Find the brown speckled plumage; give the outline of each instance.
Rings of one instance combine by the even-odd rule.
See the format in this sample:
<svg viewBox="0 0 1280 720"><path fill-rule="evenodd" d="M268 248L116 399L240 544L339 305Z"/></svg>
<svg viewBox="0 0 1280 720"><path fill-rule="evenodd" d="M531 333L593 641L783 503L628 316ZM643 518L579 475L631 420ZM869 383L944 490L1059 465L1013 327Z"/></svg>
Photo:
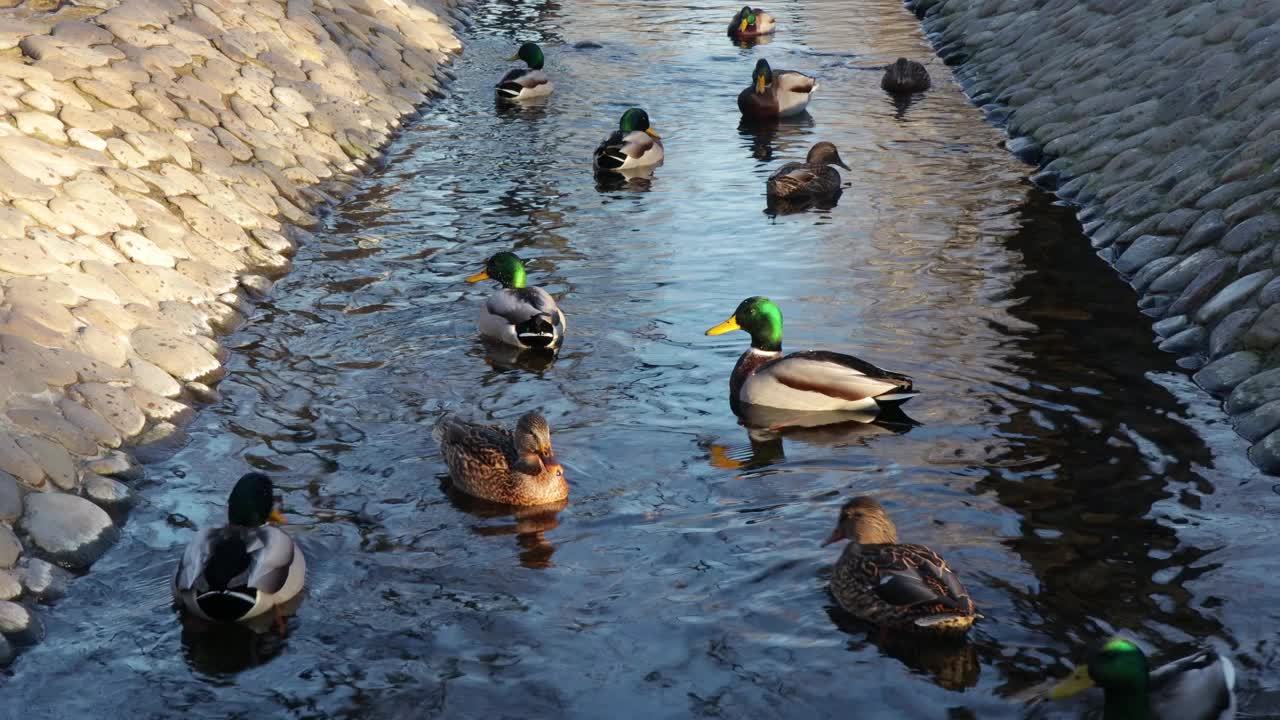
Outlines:
<svg viewBox="0 0 1280 720"><path fill-rule="evenodd" d="M923 545L898 544L896 529L882 507L870 498L858 497L843 505L837 528L824 544L846 539L850 541L835 564L831 580L831 592L842 608L861 619L885 628L921 633L953 634L966 632L978 616L973 602L957 576L938 554Z"/></svg>
<svg viewBox="0 0 1280 720"><path fill-rule="evenodd" d="M454 488L470 495L495 502L513 505L539 505L564 500L569 495L563 468L556 460L552 450L549 428L544 417L531 411L520 418L514 431L465 421L447 413L439 420L433 433L448 467Z"/></svg>

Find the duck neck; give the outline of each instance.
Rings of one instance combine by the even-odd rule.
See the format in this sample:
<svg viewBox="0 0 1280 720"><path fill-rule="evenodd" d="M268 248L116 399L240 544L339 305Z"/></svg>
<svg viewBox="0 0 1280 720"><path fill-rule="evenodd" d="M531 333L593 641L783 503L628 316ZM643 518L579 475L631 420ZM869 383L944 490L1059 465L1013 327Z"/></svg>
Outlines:
<svg viewBox="0 0 1280 720"><path fill-rule="evenodd" d="M741 355L731 376L731 398L736 402L738 398L739 391L747 379L762 365L775 359L781 355L780 344L777 349L771 351L758 349L754 345Z"/></svg>
<svg viewBox="0 0 1280 720"><path fill-rule="evenodd" d="M1149 716L1149 704L1145 684L1135 688L1122 690L1116 689L1106 689L1104 696L1104 709L1103 720L1147 720Z"/></svg>

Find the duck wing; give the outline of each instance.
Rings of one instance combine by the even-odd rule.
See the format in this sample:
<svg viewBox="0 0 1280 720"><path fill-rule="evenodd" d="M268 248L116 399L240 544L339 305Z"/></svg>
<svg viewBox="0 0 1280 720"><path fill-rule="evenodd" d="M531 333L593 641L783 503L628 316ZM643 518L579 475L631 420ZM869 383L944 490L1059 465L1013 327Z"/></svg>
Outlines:
<svg viewBox="0 0 1280 720"><path fill-rule="evenodd" d="M250 535L250 541L246 547L250 560L250 565L244 585L268 593L278 593L285 585L297 551L294 541L283 531L275 527L265 526L253 529Z"/></svg>
<svg viewBox="0 0 1280 720"><path fill-rule="evenodd" d="M849 355L826 351L803 351L790 354L766 364L756 371L756 376L767 376L792 389L813 392L850 401L857 401L912 392L912 380L908 376L888 371Z"/></svg>
<svg viewBox="0 0 1280 720"><path fill-rule="evenodd" d="M837 192L840 187L839 174L830 167L799 162L793 162L780 167L768 180L767 188L770 195L782 198L803 195L823 195Z"/></svg>
<svg viewBox="0 0 1280 720"><path fill-rule="evenodd" d="M603 141L594 152L593 161L598 169L614 170L635 165L645 155L653 150L657 144L657 140L645 132L633 131L625 134L620 130L614 132Z"/></svg>
<svg viewBox="0 0 1280 720"><path fill-rule="evenodd" d="M517 326L539 316L555 317L559 315L559 309L554 299L543 288L530 287L518 289L505 289L491 296L485 304L489 313L500 317L512 324Z"/></svg>
<svg viewBox="0 0 1280 720"><path fill-rule="evenodd" d="M1188 720L1222 720L1235 717L1234 668L1230 661L1211 647L1159 667L1150 674L1150 702L1156 718L1184 718Z"/></svg>
<svg viewBox="0 0 1280 720"><path fill-rule="evenodd" d="M216 541L215 530L211 529L205 529L198 532L188 544L180 560L175 576L175 585L177 589L182 591L197 589L197 585L201 583L206 567L213 552L213 548Z"/></svg>
<svg viewBox="0 0 1280 720"><path fill-rule="evenodd" d="M808 94L817 90L819 86L818 79L796 71L784 70L776 70L773 74L773 85L780 91Z"/></svg>
<svg viewBox="0 0 1280 720"><path fill-rule="evenodd" d="M526 90L532 90L548 83L549 79L543 71L529 68L512 68L495 86L500 93L512 97L518 96Z"/></svg>
<svg viewBox="0 0 1280 720"><path fill-rule="evenodd" d="M922 545L881 545L877 546L862 546L860 556L866 575L876 581L875 594L879 600L891 606L904 609L911 608L913 614L974 613L974 605L958 577L937 553Z"/></svg>
<svg viewBox="0 0 1280 720"><path fill-rule="evenodd" d="M452 456L488 466L505 467L516 456L514 444L511 433L505 429L465 421L450 413L446 413L438 420L433 432L433 436L442 449L442 453L448 460Z"/></svg>

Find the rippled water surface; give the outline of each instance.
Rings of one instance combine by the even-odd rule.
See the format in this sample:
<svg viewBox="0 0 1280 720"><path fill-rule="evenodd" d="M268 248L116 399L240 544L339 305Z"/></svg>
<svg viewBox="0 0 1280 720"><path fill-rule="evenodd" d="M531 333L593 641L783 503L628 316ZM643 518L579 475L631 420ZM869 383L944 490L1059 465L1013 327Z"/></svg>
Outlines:
<svg viewBox="0 0 1280 720"><path fill-rule="evenodd" d="M789 0L769 6L782 20L773 43L740 50L723 36L732 3L481 2L452 88L392 147L389 168L371 178L299 255L296 269L230 343L234 351L221 402L202 410L182 451L151 466L121 543L45 615L50 639L24 654L4 680L6 717L85 717L106 707L131 717L770 717L951 718L1074 717L1085 704L1033 709L1025 698L1045 679L1065 673L1083 644L1122 628L1162 656L1183 652L1203 638L1235 653L1245 699L1263 717L1276 681L1277 562L1269 534L1277 516L1271 482L1255 473L1219 412L1152 343L1131 292L1088 249L1072 213L1035 189L937 62L934 90L906 107L879 91L876 67L898 56L929 57L915 20L893 0ZM251 466L278 477L292 529L310 557L310 592L284 641L184 633L169 605L167 583L178 550L192 532L166 521L175 512L202 526L222 520L229 485ZM702 336L750 294L769 294L784 308L787 347L841 350L913 375L925 394L905 406L918 427L853 426L784 436L747 432L728 411L727 380L746 335ZM845 497L870 492L885 501L904 538L935 546L957 567L986 616L963 647L901 647L837 613L825 587L837 549L819 547ZM534 407L546 413L574 491L565 509L513 516L448 495L430 428L442 407L503 423ZM554 365L537 367L493 355L474 338L476 308L492 289L463 283L491 253L509 248L530 260L530 278L556 294L569 317L570 338ZM820 138L835 142L853 169L835 209L772 217L764 213L764 178ZM590 152L629 104L646 107L669 156L647 187L598 188L588 169ZM734 100L759 56L822 78L808 119L767 132L741 128ZM513 112L496 107L490 90L519 39L542 42L558 89L546 105Z"/></svg>

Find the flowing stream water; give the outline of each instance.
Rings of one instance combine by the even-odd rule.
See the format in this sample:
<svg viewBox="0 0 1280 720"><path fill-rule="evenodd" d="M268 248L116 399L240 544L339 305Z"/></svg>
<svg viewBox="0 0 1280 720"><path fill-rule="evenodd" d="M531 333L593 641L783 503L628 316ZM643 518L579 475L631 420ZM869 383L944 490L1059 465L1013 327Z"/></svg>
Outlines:
<svg viewBox="0 0 1280 720"><path fill-rule="evenodd" d="M1253 470L1220 411L1153 342L1129 288L1091 252L1072 211L1037 189L937 61L930 65L935 88L907 106L881 92L877 68L899 56L933 57L915 21L895 0L784 0L768 5L782 25L773 42L739 49L724 36L731 3L497 0L479 3L454 84L390 148L388 161L300 252L295 269L236 335L222 400L201 410L181 451L150 463L121 542L44 615L49 639L25 652L5 677L5 717L86 717L106 711L134 718L727 717L994 718L1078 716L1088 701L1046 709L1027 700L1044 680L1064 675L1089 643L1123 629L1163 658L1211 641L1235 656L1243 698L1261 718L1276 690L1279 567L1270 533L1277 516L1272 481ZM252 467L272 473L309 562L309 592L285 639L184 629L168 600L169 575L191 528L223 521L230 484ZM785 347L840 350L912 375L923 394L904 407L916 426L857 425L781 435L742 428L727 407L728 376L746 335L702 336L752 294L771 295L786 315ZM820 548L844 499L865 492L884 501L904 540L932 545L956 567L985 615L962 646L905 646L837 613L826 586L838 548ZM530 408L545 412L573 490L566 508L512 514L449 494L431 427L442 408L506 424ZM494 252L513 249L529 261L530 280L556 294L569 319L569 338L555 363L538 365L496 355L475 338L475 314L491 287L463 283ZM764 178L820 139L833 141L852 168L837 207L775 217L765 212ZM821 77L809 118L761 132L741 125L734 99L758 57ZM666 143L667 159L647 185L597 186L589 154L631 104L646 108ZM557 87L549 102L517 111L496 105L491 89L520 40L540 41Z"/></svg>

